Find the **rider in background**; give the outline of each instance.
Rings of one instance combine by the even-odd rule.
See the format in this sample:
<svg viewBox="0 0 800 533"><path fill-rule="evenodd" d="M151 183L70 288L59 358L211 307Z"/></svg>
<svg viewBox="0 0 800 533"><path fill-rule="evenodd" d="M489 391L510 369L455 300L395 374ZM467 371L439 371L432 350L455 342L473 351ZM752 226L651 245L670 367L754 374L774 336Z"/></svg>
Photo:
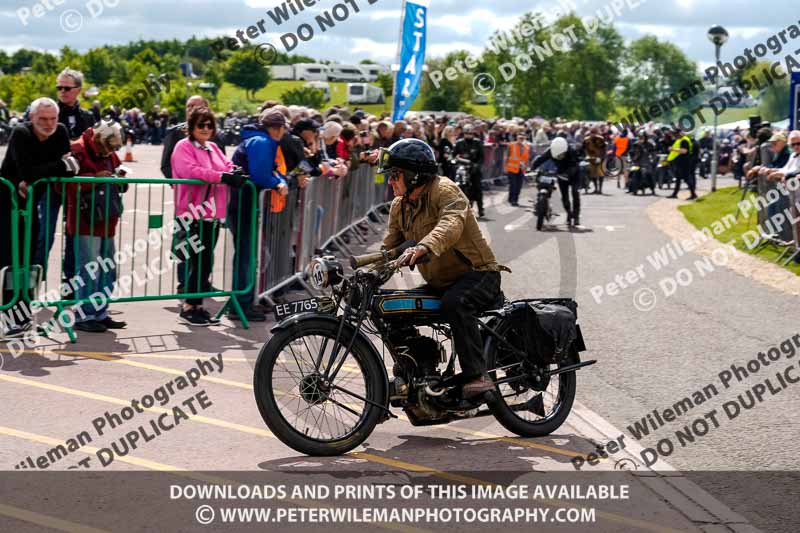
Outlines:
<svg viewBox="0 0 800 533"><path fill-rule="evenodd" d="M390 209L388 232L383 242L385 248L392 249L409 240L418 241L417 245L406 250L397 262L401 265L413 265L426 255L431 261L418 266L430 290L442 298L441 313L450 326L464 381L462 393L465 398L479 395L495 387L486 370L481 337L477 322L477 314L493 307L502 299L500 271L509 269L498 264L492 251L482 234L468 200L456 183L445 177L437 176L438 168L433 149L423 141L416 139L406 139L397 142L381 153L379 172L385 173L395 196Z"/></svg>
<svg viewBox="0 0 800 533"><path fill-rule="evenodd" d="M602 194L602 189L604 177L604 171L602 165L607 149L607 144L604 137L599 134L597 128L592 128L584 141L584 147L587 159L589 163L589 176L593 185L593 189L592 194Z"/></svg>
<svg viewBox="0 0 800 533"><path fill-rule="evenodd" d="M484 218L484 212L482 192L481 184L482 172L481 168L484 160L484 155L483 144L480 140L475 138L474 130L472 124L466 124L463 128L463 138L457 141L453 152L455 157L462 157L472 161L471 176L471 187L469 193L470 208L475 201L478 205L478 218Z"/></svg>
<svg viewBox="0 0 800 533"><path fill-rule="evenodd" d="M547 161L551 160L555 163L558 174L566 176L566 180L559 179L558 183L562 199L562 203L567 214L567 221L569 226L579 226L580 204L580 194L579 190L580 180L579 158L576 151L569 147L567 140L562 137L556 137L551 143L550 148L533 162L532 170L536 169ZM570 193L572 197L572 204L570 200Z"/></svg>

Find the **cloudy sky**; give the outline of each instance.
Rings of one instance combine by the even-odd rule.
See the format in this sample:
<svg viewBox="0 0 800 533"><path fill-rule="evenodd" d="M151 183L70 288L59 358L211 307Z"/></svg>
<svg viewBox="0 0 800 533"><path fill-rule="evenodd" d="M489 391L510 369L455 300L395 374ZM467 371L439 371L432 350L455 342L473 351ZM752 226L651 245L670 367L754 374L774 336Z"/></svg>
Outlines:
<svg viewBox="0 0 800 533"><path fill-rule="evenodd" d="M254 39L258 43L273 43L282 51L281 36L296 29L299 24L308 23L317 31L312 40L299 43L293 52L324 59L352 62L367 58L386 63L392 62L396 52L401 0L347 0L349 17L323 33L313 19L322 11L329 10L346 0L317 0L315 5L278 26L268 15L268 11L285 2L276 0L179 0L167 2L146 0L0 0L0 48L10 52L22 47L53 51L67 45L82 51L105 44L123 43L140 39L185 39L191 36L232 36L263 19L266 33ZM619 15L611 11L616 28L628 41L649 33L674 43L703 67L713 62L713 48L706 38L706 30L715 23L728 28L732 38L723 50L723 58L737 54L800 19L796 0L561 0L583 17L604 16L612 2L622 5ZM494 30L509 30L522 13L538 8L547 14L558 8L558 2L535 0L431 0L429 14L428 55L438 56L458 48L480 53Z"/></svg>

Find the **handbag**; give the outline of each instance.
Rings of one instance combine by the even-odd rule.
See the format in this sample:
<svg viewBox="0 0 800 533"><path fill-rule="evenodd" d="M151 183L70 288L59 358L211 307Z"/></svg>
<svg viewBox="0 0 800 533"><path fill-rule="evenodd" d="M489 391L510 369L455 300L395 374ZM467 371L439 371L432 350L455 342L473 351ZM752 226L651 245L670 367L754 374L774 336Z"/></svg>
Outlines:
<svg viewBox="0 0 800 533"><path fill-rule="evenodd" d="M93 185L91 190L88 194L82 191L79 198L79 207L81 219L89 222L100 223L120 217L123 211L122 200L118 184L108 183Z"/></svg>

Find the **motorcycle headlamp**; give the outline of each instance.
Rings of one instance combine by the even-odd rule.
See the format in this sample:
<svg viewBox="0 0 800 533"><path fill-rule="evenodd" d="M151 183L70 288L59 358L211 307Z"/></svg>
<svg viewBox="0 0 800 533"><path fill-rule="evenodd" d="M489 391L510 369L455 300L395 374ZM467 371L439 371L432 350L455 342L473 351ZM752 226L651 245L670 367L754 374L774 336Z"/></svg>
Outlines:
<svg viewBox="0 0 800 533"><path fill-rule="evenodd" d="M309 281L312 287L319 290L335 285L341 282L343 278L343 266L332 256L326 256L324 257L318 257L313 259L308 268L308 275Z"/></svg>
<svg viewBox="0 0 800 533"><path fill-rule="evenodd" d="M378 160L378 165L377 172L383 174L387 173L390 168L390 152L385 148L380 148Z"/></svg>

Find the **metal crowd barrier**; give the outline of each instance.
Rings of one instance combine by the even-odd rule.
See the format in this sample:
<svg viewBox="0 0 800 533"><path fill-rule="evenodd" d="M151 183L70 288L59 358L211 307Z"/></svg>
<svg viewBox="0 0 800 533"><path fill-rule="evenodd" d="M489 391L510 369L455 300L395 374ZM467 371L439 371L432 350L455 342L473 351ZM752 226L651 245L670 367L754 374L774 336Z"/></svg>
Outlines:
<svg viewBox="0 0 800 533"><path fill-rule="evenodd" d="M792 261L800 257L800 209L798 209L798 202L800 198L796 191L789 191L790 212L794 220L798 220L797 223L791 224L790 228L791 234L791 244L781 253L776 262L784 261L783 264L785 266L789 265ZM798 178L792 178L797 184Z"/></svg>
<svg viewBox="0 0 800 533"><path fill-rule="evenodd" d="M229 202L229 186L188 179L75 177L38 180L29 189L23 216L26 221L23 242L24 249L33 251L39 243L39 255L45 268L42 274L44 285L36 294L18 290L17 302L43 307L56 307L56 320L66 313L67 309L100 301L109 304L140 301L199 298L228 298L217 317L229 310L238 314L245 329L249 325L235 296L252 292L255 284L257 204L254 185L249 181L243 187L252 199L238 208L236 218L192 225L192 219L204 218L203 212L213 215L220 207L210 200L216 197L217 188L224 187ZM192 185L205 187L204 199L199 206L191 205L193 216L175 217L174 196L170 186ZM33 234L34 220L40 220L43 229L58 223L50 217L60 215L54 208L58 201L62 203L61 238L51 243L49 231L43 231L44 240ZM234 288L234 250L240 249L239 257L253 257L242 287ZM107 285L111 270L113 289L106 288L86 297L79 297L84 287L101 278L99 285ZM197 276L197 284L192 286L189 281L189 259L195 259L205 276ZM14 257L22 272L36 271L31 256L25 253L22 258ZM73 343L76 339L71 323L61 323ZM119 186L128 189L119 193L120 206L110 189ZM81 233L104 238L101 242L81 239ZM73 212L74 225L67 227L67 211ZM238 239L229 238L229 230L233 224L237 231ZM100 243L101 250L88 250L88 242ZM213 269L202 266L205 260L213 261ZM244 233L253 236L249 240L240 238ZM119 215L113 228L109 221ZM59 260L47 260L52 253ZM209 244L212 251L202 254Z"/></svg>
<svg viewBox="0 0 800 533"><path fill-rule="evenodd" d="M368 242L366 237L370 232L377 236L382 235L385 228L384 216L388 204L384 201L386 185L382 175L376 174L373 167L362 164L345 176L338 178L318 177L312 178L304 189L291 191L284 211L270 214L262 218L262 229L260 233L262 241L257 290L260 300L273 304L273 298L291 285L298 284L303 288L310 291L304 280L305 269L315 255L336 250L347 254L351 253L349 246L353 241L364 245ZM269 195L265 195L260 204L265 213ZM292 259L286 259L288 249Z"/></svg>

